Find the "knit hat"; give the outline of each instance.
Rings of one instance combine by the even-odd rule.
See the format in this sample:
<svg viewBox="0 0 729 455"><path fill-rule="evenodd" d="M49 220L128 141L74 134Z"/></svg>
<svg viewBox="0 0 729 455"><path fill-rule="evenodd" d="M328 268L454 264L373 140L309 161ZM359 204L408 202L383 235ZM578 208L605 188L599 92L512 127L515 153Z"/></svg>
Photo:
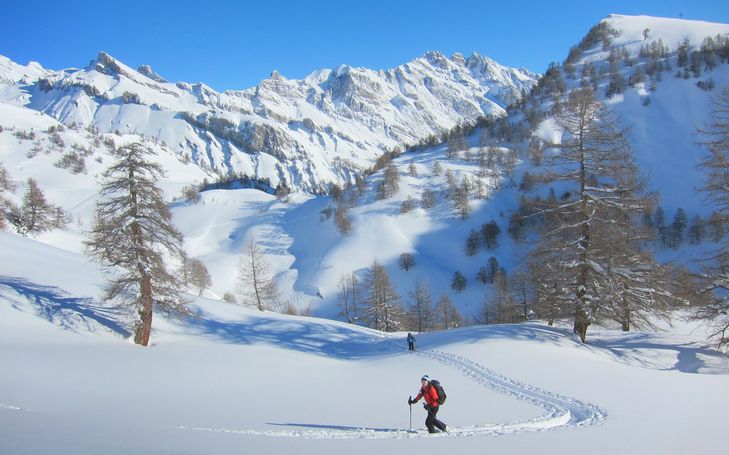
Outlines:
<svg viewBox="0 0 729 455"><path fill-rule="evenodd" d="M424 380L428 382L430 382L430 379L428 375L423 375L421 379L421 381Z"/></svg>

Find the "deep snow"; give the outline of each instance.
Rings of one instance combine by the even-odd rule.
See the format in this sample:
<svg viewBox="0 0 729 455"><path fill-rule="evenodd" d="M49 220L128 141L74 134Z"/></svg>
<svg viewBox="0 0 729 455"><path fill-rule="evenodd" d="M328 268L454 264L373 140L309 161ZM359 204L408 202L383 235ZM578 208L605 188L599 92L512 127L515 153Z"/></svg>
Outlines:
<svg viewBox="0 0 729 455"><path fill-rule="evenodd" d="M30 239L0 231L0 453L373 453L473 452L506 453L722 453L726 448L722 423L728 404L729 362L705 341L705 328L674 318L674 326L657 333L623 333L591 327L587 346L577 343L566 326L549 327L537 322L503 326L477 326L416 336L418 353L408 354L402 333L386 334L333 321L261 313L217 300L235 287L237 261L250 237L259 240L289 300L319 316L336 316L337 282L342 273L362 272L376 259L384 263L404 298L416 277L427 276L435 298L446 291L467 315L479 310L485 290L471 278L492 253L509 270L519 259L505 230L519 193L513 187L529 164L521 163L513 177L484 178L488 199L472 202L473 216L461 222L441 194L436 208L400 214L400 203L409 197L419 198L423 189L445 190L445 177L431 175L436 159L460 179L478 172L474 162L444 160L442 147L398 159L402 187L392 200L376 201L373 197L379 174L370 179L367 193L352 212L354 231L341 237L331 221L321 221L321 211L332 204L331 199L295 193L287 204L254 190L206 191L197 205L182 200L172 204L175 223L185 234L185 251L207 264L214 285L194 300L200 319L156 315L150 349L128 343L130 316L99 301L105 278L83 253L82 239L91 223L99 174L112 160L104 146L96 147L85 173L74 175L53 165L72 145L91 147L94 139L82 128L60 132L66 148L53 148L47 130L59 121L24 106L30 99L18 86L45 76L39 64L21 67L0 59L12 81L0 81L0 97L14 103L0 103L0 158L19 188L2 195L19 203L27 177L38 179L49 200L72 213L72 226ZM692 169L699 152L691 132L706 121L711 94L666 73L648 108L640 104L646 90L632 88L610 101L629 123L638 159L655 189L661 189L668 216L680 205L692 213L708 214L692 193L700 175ZM416 394L421 374L442 380L450 396L439 417L450 425L450 434L433 436L409 432L408 396ZM672 49L678 36L699 39L710 33L726 33L728 26L615 15L609 19L622 31L620 45L637 46L645 24ZM207 171L172 154L165 146L151 142L169 176L160 183L171 200L186 185L202 181ZM500 248L469 258L463 253L466 235L493 217L502 228ZM115 117L113 105L98 115L105 122L141 122L134 104ZM448 288L453 270L461 270L471 281L465 293L456 295ZM396 266L397 257L404 252L416 253L417 266L407 273ZM719 87L729 79L726 64L712 73ZM424 410L412 407L413 427L423 429ZM560 133L547 121L538 134L555 138ZM19 140L14 133L34 129L37 140ZM139 136L112 136L118 146ZM418 178L405 175L411 161L417 166ZM312 77L311 83L321 83L330 73ZM45 150L30 158L36 142Z"/></svg>
<svg viewBox="0 0 729 455"><path fill-rule="evenodd" d="M156 316L151 347L142 348L126 342L125 316L95 299L101 291L98 271L81 256L2 232L0 244L6 258L0 266L0 365L0 453L241 453L367 453L376 452L413 454L428 450L450 450L459 453L487 449L496 453L563 453L583 444L593 453L720 453L725 447L721 419L728 405L729 361L706 345L699 328L680 322L671 331L658 333L592 331L590 344L582 345L564 328L552 328L537 322L500 326L481 326L417 335L417 353L408 353L403 334L386 334L333 321L262 313L203 298L194 299L200 319ZM407 397L416 394L422 373L443 381L449 396L439 416L450 426L450 434L431 436L424 432L410 433ZM424 411L417 405L412 408L414 429L423 429Z"/></svg>

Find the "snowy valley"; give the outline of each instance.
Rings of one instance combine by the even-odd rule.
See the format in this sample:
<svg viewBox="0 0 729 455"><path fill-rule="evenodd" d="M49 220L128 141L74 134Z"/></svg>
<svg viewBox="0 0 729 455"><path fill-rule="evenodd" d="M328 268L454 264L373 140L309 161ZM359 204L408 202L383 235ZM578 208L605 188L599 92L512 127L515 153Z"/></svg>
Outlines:
<svg viewBox="0 0 729 455"><path fill-rule="evenodd" d="M579 447L594 453L723 453L722 417L728 407L729 360L708 337L712 327L689 319L690 308L674 309L668 319L650 316L657 329L621 332L614 320L592 325L586 345L574 336L566 318L548 326L536 307L513 303L519 323L494 325L495 273L513 276L526 261L531 243L513 233L513 219L530 190L529 177L541 168L529 154L536 141L559 142L563 133L555 120L569 93L590 81L599 100L619 114L638 165L669 219L679 208L706 221L719 208L696 196L705 176L697 167L703 153L696 131L709 123L713 97L729 84L729 65L720 59L697 74L676 63L681 42L698 51L707 37L729 39L729 25L616 14L604 20L610 41L590 40L543 76L503 66L484 56L428 54L388 71L346 67L316 71L303 80L289 80L276 72L252 89L219 93L202 84L170 83L147 66L136 71L103 52L87 68L52 71L36 63L21 65L0 56L0 163L10 179L1 194L5 207L21 207L32 178L59 212L64 228L24 233L8 219L0 237L0 453L373 453L415 454L430 451L513 453L563 453ZM203 263L211 278L209 285L184 289L194 316L155 312L149 349L131 344L136 313L102 300L107 277L83 246L94 224L100 181L119 147L138 142L150 148L167 175L159 181L187 256ZM423 334L409 321L384 332L367 326L363 306L350 308L345 291L351 282L367 283L376 263L384 268L405 312L420 288L454 318L435 316ZM241 264L254 244L276 286L276 304L260 313L241 289ZM449 433L427 435L421 404L407 406L424 373L442 381L449 395L439 417L449 424ZM648 249L663 262L672 261L690 269L721 243L708 239L666 247L653 240ZM489 226L498 228L491 245L470 244L469 236L485 233ZM408 331L415 333L417 350L409 354L404 338ZM659 42L669 50L660 57L644 54ZM669 70L650 67L656 61L673 62ZM456 272L466 280L456 287Z"/></svg>

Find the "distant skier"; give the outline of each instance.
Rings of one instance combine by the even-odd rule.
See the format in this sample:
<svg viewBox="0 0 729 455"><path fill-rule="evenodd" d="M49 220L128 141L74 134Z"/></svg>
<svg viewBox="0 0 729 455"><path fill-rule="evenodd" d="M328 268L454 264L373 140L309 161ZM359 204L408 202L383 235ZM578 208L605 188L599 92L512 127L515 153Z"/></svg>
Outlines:
<svg viewBox="0 0 729 455"><path fill-rule="evenodd" d="M415 338L413 337L412 333L408 333L407 339L409 351L415 351L415 347L414 346L415 342Z"/></svg>
<svg viewBox="0 0 729 455"><path fill-rule="evenodd" d="M431 381L428 375L424 375L421 379L421 390L415 399L409 398L408 403L411 405L418 402L421 397L425 399L424 407L428 414L425 423L429 433L437 433L436 428L441 431L445 432L447 427L446 424L436 418L437 413L439 409L439 395L436 386Z"/></svg>

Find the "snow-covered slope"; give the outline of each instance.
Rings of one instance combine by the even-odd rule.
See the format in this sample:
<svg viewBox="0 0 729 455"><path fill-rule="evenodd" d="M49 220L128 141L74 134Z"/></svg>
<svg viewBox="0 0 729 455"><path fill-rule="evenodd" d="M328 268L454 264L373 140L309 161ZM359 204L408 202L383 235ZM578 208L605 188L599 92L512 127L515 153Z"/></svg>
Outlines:
<svg viewBox="0 0 729 455"><path fill-rule="evenodd" d="M588 345L580 344L566 327L549 327L539 323L471 327L417 335L416 354L405 352L404 333L387 334L336 321L263 313L219 301L222 294L235 289L237 263L249 238L258 240L283 290L283 298L301 311L310 307L314 315L337 316L338 278L353 271L362 278L374 259L385 265L405 305L416 280L427 280L433 298L448 294L464 315L477 314L487 289L475 280L475 273L492 255L510 272L520 256L506 233L509 216L518 204L520 177L532 164L512 161L521 144L504 142L492 150L494 164L481 170L477 133L467 139L470 153L447 159L445 145L395 159L400 185L392 198L376 199L383 172L374 173L349 211L353 231L343 236L326 215L333 198L295 192L287 203L251 189L205 191L197 204L182 199L171 204L175 223L185 235L185 251L206 264L214 283L201 297L190 296L200 319L155 315L151 349L128 344L132 316L100 301L105 278L83 253L82 238L90 226L100 172L110 164L112 147L140 138L154 149L168 174L160 183L170 198L209 175L198 163L222 169L248 170L312 190L324 181L345 181L350 169L370 164L380 150L446 127L489 105L488 97L467 98L465 86L485 91L482 81L512 76L486 73L479 59L428 55L396 70L377 72L344 67L315 73L303 81L288 81L276 74L256 89L219 94L202 85L168 84L148 67L136 72L104 54L86 70L48 71L36 64L21 66L0 58L0 161L17 188L0 196L20 204L29 177L36 179L50 201L73 214L68 228L29 237L0 231L0 453L300 453L398 453L406 455L431 452L562 453L586 450L596 454L723 453L726 445L722 423L728 404L729 363L704 340L703 328L676 319L664 332L627 334L594 327ZM605 98L606 77L599 82L600 97L613 105L633 127L631 135L638 159L665 200L688 208L696 181L693 128L706 120L710 95L695 84L712 77L719 88L729 80L725 64L699 77L676 78L674 70ZM695 49L705 36L729 33L729 26L649 18L615 16L606 19L617 32L609 45L636 50L647 27L649 41L660 38L672 49L687 36ZM406 407L406 398L416 394L422 373L443 381L449 397L439 416L450 426L449 434L430 436L422 432L425 413L419 406ZM294 149L282 148L287 166L274 173L281 160L268 153L241 153L243 130L264 139L291 138ZM467 234L493 218L502 229L497 249L465 255ZM470 217L462 220L451 203L448 170L454 183L481 180L483 200L472 185ZM600 42L586 49L575 64L606 63ZM455 270L469 279L462 293L449 288ZM408 272L397 267L397 257L410 252L417 262ZM435 195L435 205L426 209L417 204L427 189ZM557 135L546 119L536 134ZM453 97L437 109L429 109L446 94ZM432 80L407 80L432 70ZM363 141L356 149L338 134ZM354 164L335 161L349 153ZM634 67L620 66L627 80ZM403 83L393 90L388 77ZM579 85L579 79L567 79L570 88ZM415 432L408 432L410 411Z"/></svg>
<svg viewBox="0 0 729 455"><path fill-rule="evenodd" d="M476 327L418 335L415 354L407 352L403 334L386 334L339 322L263 313L193 296L199 319L156 316L150 349L123 342L128 335L124 316L96 299L102 288L97 271L82 256L0 232L0 245L5 259L0 268L0 452L44 454L219 453L273 453L362 454L374 452L410 454L448 450L463 454L481 451L485 445L497 453L566 453L577 444L596 454L685 453L721 453L725 444L721 417L729 404L725 391L729 380L728 360L696 340L700 329L681 323L669 333L635 333L626 335L596 330L590 346L580 344L567 329L535 323ZM423 426L425 412L419 405L407 406L407 397L416 395L423 373L442 381L449 397L437 416L448 424L448 434L428 435Z"/></svg>
<svg viewBox="0 0 729 455"><path fill-rule="evenodd" d="M512 176L503 175L504 165L494 165L483 175L477 158L479 134L469 137L471 161L463 151L458 159L447 159L444 146L400 157L395 161L401 178L399 191L391 198L379 201L374 197L383 172L374 175L350 212L352 233L340 235L331 219L323 219L322 212L335 205L331 198L295 194L287 205L257 191L205 191L199 204L180 202L172 207L176 222L185 235L188 255L203 260L214 280L206 295L217 299L236 288L236 265L249 238L261 241L287 298L301 311L310 306L317 316L337 317L338 279L353 271L361 278L375 259L386 266L404 303L416 280L427 280L432 296L448 295L466 317L480 312L486 287L476 281L476 274L493 256L509 274L521 258L507 233L509 218L518 205L520 177L532 167L528 159L518 162ZM93 102L84 121L98 122L103 117L118 126L139 120L133 112L144 112L139 128L150 128L146 143L154 147L169 176L161 183L170 198L178 195L182 186L199 183L207 175L195 162L181 159L173 144L190 144L188 134L199 134L187 120L177 117L176 109L195 107L190 118L207 118L211 110L234 121L240 115L252 115L260 123L264 105L282 115L294 115L293 104L315 123L317 107L297 98L305 86L326 98L322 105L339 112L338 124L396 113L391 105L381 113L352 110L352 106L373 107L378 103L356 104L367 95L378 99L389 87L384 81L401 73L401 86L413 89L409 101L435 99L406 80L435 70L461 71L461 80L475 84L475 76L504 81L509 71L485 75L496 66L481 57L448 59L434 52L393 71L375 72L345 67L317 72L302 81L287 81L277 74L250 91L217 94L201 86L180 87L163 82L147 68L141 74L104 55L87 69L47 73L36 65L23 67L4 61L8 80L26 82L4 85L9 102L0 103L0 159L18 188L4 197L19 202L29 176L37 179L51 202L71 212L73 221L67 230L40 235L41 241L75 252L82 252L82 237L91 224L98 174L110 163L109 146L141 138L136 134L114 135L77 125L58 132L61 123L54 117L28 107L35 106L60 117L67 107L75 116L81 113L69 99ZM581 67L591 61L596 67L606 66L611 49L627 48L635 64L620 66L625 79L647 62L637 57L646 28L650 29L645 45L660 39L674 53L666 58L674 63L672 70L644 80L607 99L607 75L599 80L597 94L623 116L639 161L653 188L661 191L662 202L669 217L676 207L683 207L689 214L706 213L694 194L702 176L694 166L701 154L693 131L707 120L712 93L696 87L697 82L711 77L720 88L729 82L729 66L722 64L698 77L676 78L675 37L689 37L692 49L700 48L704 36L729 33L729 25L641 17L613 16L605 20L615 32L606 51L599 40L586 48L576 62L575 78L565 77L567 88L579 87ZM466 176L472 184L481 181L483 200L473 190L469 202L473 214L461 221L449 197L448 170L459 185ZM466 237L493 219L501 229L498 248L471 256L465 255ZM300 165L310 169L337 164L328 151L299 155ZM413 254L417 266L407 272L399 268L396 260L403 253ZM466 277L469 285L460 293L449 287L456 270ZM425 189L434 192L437 206L428 210L418 207ZM76 156L86 170L58 167L66 156ZM557 134L548 118L534 131L545 138ZM237 114L232 107L259 103L258 114ZM123 103L124 93L132 90L148 104ZM552 98L536 93L534 102L548 110ZM359 131L385 142L389 136L366 128ZM362 92L380 77L379 91ZM403 203L413 199L414 209L401 214ZM108 94L109 101L87 94L96 90ZM54 81L47 93L41 90L44 78ZM524 115L518 110L511 121L524 123ZM524 144L503 142L516 153ZM497 157L506 158L509 150L499 147ZM435 176L435 161L441 162L441 175ZM445 74L431 82L445 85ZM215 104L229 103L226 113ZM409 165L414 165L417 175L410 175ZM336 92L340 101L329 103ZM453 111L446 119L460 118ZM347 110L352 118L340 117ZM217 152L208 148L210 158ZM160 120L167 115L172 123Z"/></svg>
<svg viewBox="0 0 729 455"><path fill-rule="evenodd" d="M729 85L729 64L723 46L715 52L713 69L705 62L704 49L709 38L716 45L718 36L725 40L729 37L729 24L640 16L612 15L601 22L606 40L593 36L592 40L583 41L584 49L571 55L560 69L560 75L567 89L562 97L563 103L568 92L584 83L593 84L598 97L621 117L642 172L649 180L650 189L659 192L661 204L671 216L677 208L682 207L692 216L696 214L706 215L711 208L703 208L695 193L704 177L696 166L703 154L696 131L708 123L712 96ZM537 134L549 141L555 134L548 117ZM613 71L621 76L624 89L610 94ZM542 109L551 109L554 97L548 97L544 104L543 91L532 103L542 103ZM678 48L686 42L687 66L679 66ZM599 75L594 79L584 74L589 64ZM691 69L694 56L699 62L696 73ZM714 85L714 90L704 90L701 86ZM664 46L665 54L659 51L660 46ZM610 63L612 55L616 63Z"/></svg>
<svg viewBox="0 0 729 455"><path fill-rule="evenodd" d="M326 191L331 183L348 183L385 152L437 135L460 123L473 123L478 117L503 114L506 107L516 101L534 85L538 76L527 71L504 67L486 57L474 54L467 59L458 53L450 58L434 51L394 69L376 71L343 65L333 70L319 70L302 80L289 80L274 71L269 79L248 90L219 93L202 84L168 83L147 66L134 70L103 52L85 68L49 72L34 63L24 67L3 58L0 62L0 102L23 106L49 115L66 125L92 126L105 133L117 132L150 138L212 173L221 175L240 174L270 180L273 187L281 183L293 189L313 192Z"/></svg>

